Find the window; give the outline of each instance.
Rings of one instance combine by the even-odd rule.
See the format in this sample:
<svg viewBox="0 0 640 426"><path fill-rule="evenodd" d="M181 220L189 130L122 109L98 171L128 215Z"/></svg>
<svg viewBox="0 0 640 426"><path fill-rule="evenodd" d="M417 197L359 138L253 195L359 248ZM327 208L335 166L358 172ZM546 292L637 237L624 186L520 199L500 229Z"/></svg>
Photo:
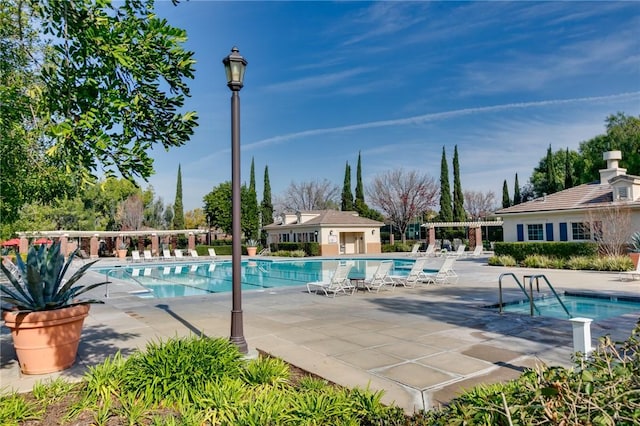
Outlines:
<svg viewBox="0 0 640 426"><path fill-rule="evenodd" d="M589 222L581 223L571 222L572 230L572 240L591 240L591 233L590 226Z"/></svg>
<svg viewBox="0 0 640 426"><path fill-rule="evenodd" d="M544 239L543 226L542 224L529 224L531 225L527 225L527 239L530 241L543 241Z"/></svg>
<svg viewBox="0 0 640 426"><path fill-rule="evenodd" d="M618 190L618 199L624 200L629 198L628 193L628 188L626 187L619 187Z"/></svg>

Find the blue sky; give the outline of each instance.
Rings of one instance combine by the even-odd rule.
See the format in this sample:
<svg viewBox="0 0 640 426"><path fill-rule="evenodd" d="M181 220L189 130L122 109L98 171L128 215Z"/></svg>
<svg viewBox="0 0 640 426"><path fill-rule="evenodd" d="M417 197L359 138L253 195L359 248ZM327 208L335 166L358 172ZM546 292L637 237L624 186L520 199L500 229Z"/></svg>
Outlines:
<svg viewBox="0 0 640 426"><path fill-rule="evenodd" d="M604 118L619 111L636 116L640 114L640 2L227 2L191 0L174 7L167 0L156 4L157 13L188 33L186 48L195 52L196 74L186 108L197 111L201 122L190 142L178 149L153 151L155 175L148 181L167 204L174 202L177 167L181 163L185 211L202 206L202 197L231 176L230 98L221 61L235 45L248 62L241 102L242 181L248 183L251 160L255 160L258 200L262 199L264 167L268 166L273 197L283 193L290 183L328 179L342 188L346 162L352 166L354 185L358 151L361 155L365 188L373 176L393 169L418 170L439 179L442 147L446 149L450 169L455 144L458 148L463 190L494 191L500 200L503 180L507 180L511 193L516 172L521 185L528 181L531 171L545 154L547 147L577 149L580 142L604 133Z"/></svg>

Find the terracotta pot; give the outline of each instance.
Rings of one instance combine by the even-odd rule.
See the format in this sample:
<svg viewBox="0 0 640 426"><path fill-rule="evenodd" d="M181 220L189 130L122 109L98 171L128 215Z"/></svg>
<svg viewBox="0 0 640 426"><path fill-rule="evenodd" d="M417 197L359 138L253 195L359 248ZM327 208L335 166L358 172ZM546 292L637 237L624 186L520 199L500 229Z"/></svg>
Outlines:
<svg viewBox="0 0 640 426"><path fill-rule="evenodd" d="M21 371L25 374L43 374L63 370L72 366L75 362L84 319L88 316L89 304L84 304L60 309L26 313L18 313L11 311L3 311L2 317L7 327L11 330L14 346L20 366Z"/></svg>
<svg viewBox="0 0 640 426"><path fill-rule="evenodd" d="M249 246L248 248L247 246L247 252L248 256L255 256L257 251L257 247L253 247Z"/></svg>
<svg viewBox="0 0 640 426"><path fill-rule="evenodd" d="M633 262L634 267L637 271L638 265L639 260L640 262L640 253L634 252L629 254Z"/></svg>
<svg viewBox="0 0 640 426"><path fill-rule="evenodd" d="M127 250L125 249L118 249L117 251L119 259L125 259L127 256Z"/></svg>

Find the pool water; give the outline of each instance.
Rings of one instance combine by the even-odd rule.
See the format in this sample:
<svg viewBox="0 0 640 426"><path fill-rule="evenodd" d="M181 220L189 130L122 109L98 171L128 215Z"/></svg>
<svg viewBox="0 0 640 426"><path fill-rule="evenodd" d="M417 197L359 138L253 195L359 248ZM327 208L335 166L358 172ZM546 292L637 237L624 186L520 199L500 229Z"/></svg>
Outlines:
<svg viewBox="0 0 640 426"><path fill-rule="evenodd" d="M232 291L232 265L230 260L212 263L173 263L146 265L138 264L113 268L97 268L93 270L107 277L137 283L141 290L133 292L139 297L148 298L157 298L193 296ZM382 259L325 259L321 260L282 261L263 260L242 262L242 273L241 284L242 290L262 290L279 287L304 286L307 282L328 280L339 262L348 262L353 265L350 273L351 277L371 277ZM406 276L415 260L394 259L394 266L391 275Z"/></svg>
<svg viewBox="0 0 640 426"><path fill-rule="evenodd" d="M584 317L596 320L609 318L636 312L640 312L640 299L609 296L598 296L573 293L567 293L559 296L572 317ZM535 306L534 313L535 316L541 316L568 319L568 316L556 298L553 295L542 298L534 299ZM503 311L530 315L530 305L528 300L523 300L515 303L510 303L503 306Z"/></svg>

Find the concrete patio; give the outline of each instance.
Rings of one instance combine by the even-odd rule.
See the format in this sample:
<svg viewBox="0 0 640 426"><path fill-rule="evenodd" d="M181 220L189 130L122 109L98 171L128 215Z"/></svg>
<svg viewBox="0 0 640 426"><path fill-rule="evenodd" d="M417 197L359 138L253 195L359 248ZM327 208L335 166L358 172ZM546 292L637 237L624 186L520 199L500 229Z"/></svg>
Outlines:
<svg viewBox="0 0 640 426"><path fill-rule="evenodd" d="M460 277L458 284L425 285L410 289L399 287L394 290L377 293L359 292L353 295L333 298L307 293L305 287L281 288L243 293L244 333L252 356L259 351L271 354L339 385L385 391L383 402L397 404L410 413L445 403L462 390L476 384L506 380L517 377L524 369L540 363L572 366L572 329L570 321L513 314L501 314L485 307L498 302L498 276L504 272L514 272L519 278L532 273L545 274L558 291L580 290L623 295L640 296L640 282L619 282L615 273L589 272L490 267L482 257L459 260L454 267ZM231 293L168 299L142 299L130 294L131 285L116 281L108 287L109 295L104 305L93 305L85 326L77 364L65 372L40 376L21 376L6 326L0 333L0 384L3 389L30 390L36 381L59 376L79 381L88 366L98 363L120 350L125 356L144 346L148 341L195 333L228 338L230 327ZM615 340L626 340L638 319L640 312L592 323L591 330L594 346L598 337L608 334ZM524 296L511 281L505 288L505 300L521 300ZM443 259L430 257L428 267L437 268ZM97 277L90 274L84 280L95 281Z"/></svg>

